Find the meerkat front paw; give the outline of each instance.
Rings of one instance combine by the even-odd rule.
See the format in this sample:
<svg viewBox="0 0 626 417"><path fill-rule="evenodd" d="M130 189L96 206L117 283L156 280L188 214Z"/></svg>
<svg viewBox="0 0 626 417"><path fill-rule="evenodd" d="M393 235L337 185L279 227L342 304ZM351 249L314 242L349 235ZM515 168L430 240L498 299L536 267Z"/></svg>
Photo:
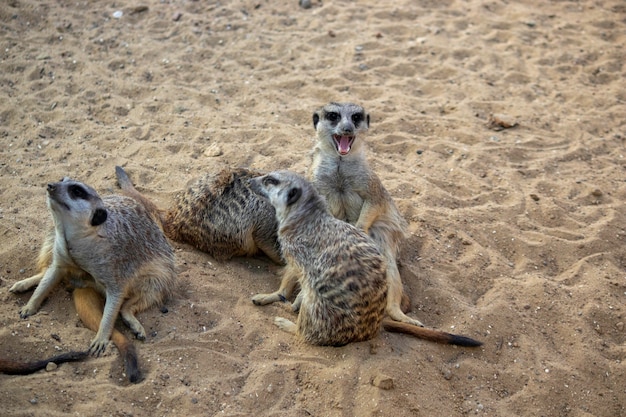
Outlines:
<svg viewBox="0 0 626 417"><path fill-rule="evenodd" d="M23 319L25 319L30 316L35 314L36 313L38 309L27 304L27 305L23 307L20 311L20 317Z"/></svg>
<svg viewBox="0 0 626 417"><path fill-rule="evenodd" d="M99 338L95 338L91 343L90 348L89 346L89 351L92 355L97 357L101 355L105 351L109 341L107 340L102 340Z"/></svg>
<svg viewBox="0 0 626 417"><path fill-rule="evenodd" d="M273 293L267 294L257 294L252 297L252 301L255 305L260 306L270 304L276 302L282 301L286 301L285 297L281 294L277 292Z"/></svg>

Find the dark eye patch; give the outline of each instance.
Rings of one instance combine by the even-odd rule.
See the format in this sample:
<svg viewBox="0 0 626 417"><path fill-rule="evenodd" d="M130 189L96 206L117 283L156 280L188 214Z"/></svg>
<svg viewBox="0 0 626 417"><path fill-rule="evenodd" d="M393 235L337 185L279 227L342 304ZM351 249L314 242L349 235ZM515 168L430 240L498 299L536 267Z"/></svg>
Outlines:
<svg viewBox="0 0 626 417"><path fill-rule="evenodd" d="M362 122L364 119L364 114L362 113L356 113L352 115L352 120L355 126Z"/></svg>
<svg viewBox="0 0 626 417"><path fill-rule="evenodd" d="M88 194L86 190L82 187L78 185L71 185L68 190L69 194L72 199L79 199L86 200L88 196Z"/></svg>
<svg viewBox="0 0 626 417"><path fill-rule="evenodd" d="M340 120L340 116L339 113L335 112L325 112L325 118L330 121L333 122L337 122Z"/></svg>

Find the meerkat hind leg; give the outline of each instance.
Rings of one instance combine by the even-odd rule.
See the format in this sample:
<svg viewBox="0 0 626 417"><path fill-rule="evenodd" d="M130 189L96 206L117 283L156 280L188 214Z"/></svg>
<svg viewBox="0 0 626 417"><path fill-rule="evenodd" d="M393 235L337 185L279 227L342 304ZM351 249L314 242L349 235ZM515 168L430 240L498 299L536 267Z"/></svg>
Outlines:
<svg viewBox="0 0 626 417"><path fill-rule="evenodd" d="M17 282L9 289L10 292L15 293L19 293L27 291L37 286L41 281L44 275L44 271L40 273L35 275L29 278L24 279Z"/></svg>
<svg viewBox="0 0 626 417"><path fill-rule="evenodd" d="M280 317L276 317L274 321L275 325L279 327L280 329L289 333L296 334L297 332L297 325L291 321L285 318Z"/></svg>
<svg viewBox="0 0 626 417"><path fill-rule="evenodd" d="M386 306L387 313L391 319L398 321L416 325L421 327L425 327L421 322L406 315L402 310L401 306L404 292L403 290L403 286L399 272L395 263L388 263L387 276L388 289L387 296L387 308Z"/></svg>

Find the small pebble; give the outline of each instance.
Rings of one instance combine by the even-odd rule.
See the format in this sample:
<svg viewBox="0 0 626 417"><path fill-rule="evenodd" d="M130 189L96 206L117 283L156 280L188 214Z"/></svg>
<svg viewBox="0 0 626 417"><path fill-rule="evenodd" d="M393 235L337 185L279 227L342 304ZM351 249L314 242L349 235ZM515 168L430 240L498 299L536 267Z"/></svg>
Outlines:
<svg viewBox="0 0 626 417"><path fill-rule="evenodd" d="M312 3L311 0L299 0L299 3L300 7L305 8L303 9L308 9L312 7Z"/></svg>
<svg viewBox="0 0 626 417"><path fill-rule="evenodd" d="M540 197L538 195L534 194L530 194L530 197L535 201L539 201L540 199Z"/></svg>
<svg viewBox="0 0 626 417"><path fill-rule="evenodd" d="M112 15L112 17L116 19L120 19L123 15L123 11L119 10L117 11L115 11Z"/></svg>
<svg viewBox="0 0 626 417"><path fill-rule="evenodd" d="M57 364L53 362L49 362L46 366L46 371L49 372L56 370L58 367L58 365Z"/></svg>
<svg viewBox="0 0 626 417"><path fill-rule="evenodd" d="M223 152L220 147L215 144L211 144L204 152L204 155L208 157L216 157L220 156L224 153Z"/></svg>
<svg viewBox="0 0 626 417"><path fill-rule="evenodd" d="M499 131L504 129L516 127L518 124L511 116L500 114L491 114L487 123L487 127L493 130Z"/></svg>
<svg viewBox="0 0 626 417"><path fill-rule="evenodd" d="M599 189L595 189L591 194L595 197L599 197L603 195L603 192Z"/></svg>
<svg viewBox="0 0 626 417"><path fill-rule="evenodd" d="M393 380L392 378L382 374L380 374L375 377L371 380L372 385L380 388L384 390L389 390L393 388L394 386Z"/></svg>

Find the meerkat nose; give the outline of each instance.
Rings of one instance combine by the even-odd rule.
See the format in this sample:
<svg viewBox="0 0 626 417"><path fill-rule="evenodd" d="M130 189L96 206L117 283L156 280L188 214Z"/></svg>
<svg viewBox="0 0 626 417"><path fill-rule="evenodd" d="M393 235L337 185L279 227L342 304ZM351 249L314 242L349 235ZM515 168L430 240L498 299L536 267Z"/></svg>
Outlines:
<svg viewBox="0 0 626 417"><path fill-rule="evenodd" d="M47 190L51 192L51 191L55 191L56 189L56 184L52 183L49 183L47 186Z"/></svg>

